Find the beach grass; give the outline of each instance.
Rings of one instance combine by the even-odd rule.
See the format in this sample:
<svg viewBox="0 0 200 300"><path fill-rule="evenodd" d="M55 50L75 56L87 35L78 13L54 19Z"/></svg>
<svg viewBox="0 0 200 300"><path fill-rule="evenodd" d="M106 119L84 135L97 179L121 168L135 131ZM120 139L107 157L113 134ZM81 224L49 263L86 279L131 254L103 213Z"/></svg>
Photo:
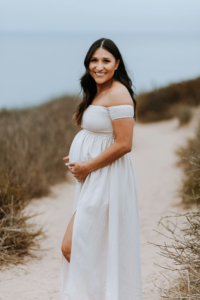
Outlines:
<svg viewBox="0 0 200 300"><path fill-rule="evenodd" d="M160 292L161 299L182 299L189 300L200 299L200 247L199 243L200 239L200 208L198 204L195 210L180 214L174 213L160 219L159 224L166 229L166 233L159 233L167 238L163 246L158 243L154 245L160 249L159 254L167 258L167 263L159 266L166 272L162 272L164 282L157 286Z"/></svg>
<svg viewBox="0 0 200 300"><path fill-rule="evenodd" d="M161 299L185 299L187 300L200 299L200 247L199 243L200 239L200 117L197 125L195 135L192 139L188 139L186 146L179 148L176 152L180 159L178 165L182 167L183 171L183 177L179 193L182 198L182 202L185 204L187 209L195 204L196 208L183 213L173 213L160 219L159 224L166 229L166 233L159 232L163 237L163 234L166 238L164 245L157 244L153 244L160 249L159 254L167 258L168 262L164 265L159 266L166 270L163 274L164 281L158 287Z"/></svg>
<svg viewBox="0 0 200 300"><path fill-rule="evenodd" d="M42 235L42 229L34 229L34 224L27 222L29 218L24 213L24 209L32 198L38 198L49 194L51 186L55 184L66 180L66 167L64 164L63 157L68 155L69 149L72 141L75 135L80 129L72 119L74 113L79 100L74 101L74 97L65 96L51 101L45 104L33 108L21 110L1 110L0 115L0 208L0 264L14 263L15 264L21 261L23 257L32 253L28 250L37 244L36 240Z"/></svg>
<svg viewBox="0 0 200 300"><path fill-rule="evenodd" d="M175 83L163 88L156 89L150 92L138 94L140 95L137 97L138 105L137 115L139 123L147 123L154 122L171 119L176 117L180 120L180 125L184 125L188 123L191 119L193 110L192 109L200 105L200 77L192 80L183 81L179 83Z"/></svg>
<svg viewBox="0 0 200 300"><path fill-rule="evenodd" d="M24 213L24 209L27 204L26 189L20 184L20 180L18 183L13 178L12 172L5 171L1 173L0 182L0 265L6 265L10 263L17 264L21 262L25 256L33 257L33 250L38 250L37 238L43 237L42 228L35 228L35 224L29 222L32 216L28 216Z"/></svg>
<svg viewBox="0 0 200 300"><path fill-rule="evenodd" d="M199 121L197 126L196 127L195 135L193 139L188 139L187 143L185 147L180 147L176 152L180 159L179 158L178 166L180 166L183 170L183 176L181 184L179 191L179 193L182 198L183 203L187 204L194 203L198 200L200 203L200 118L199 116Z"/></svg>

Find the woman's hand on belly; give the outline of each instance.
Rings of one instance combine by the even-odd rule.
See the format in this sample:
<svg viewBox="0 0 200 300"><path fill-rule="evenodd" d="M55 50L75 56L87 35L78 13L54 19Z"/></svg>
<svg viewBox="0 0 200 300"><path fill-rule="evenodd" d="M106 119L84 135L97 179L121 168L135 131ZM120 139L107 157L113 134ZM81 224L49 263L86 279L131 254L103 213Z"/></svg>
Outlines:
<svg viewBox="0 0 200 300"><path fill-rule="evenodd" d="M87 164L79 161L72 163L67 163L64 165L68 166L69 169L73 175L77 180L81 180L85 181L86 178L89 173L89 169L87 168ZM69 156L65 157L62 159L66 161L69 160Z"/></svg>

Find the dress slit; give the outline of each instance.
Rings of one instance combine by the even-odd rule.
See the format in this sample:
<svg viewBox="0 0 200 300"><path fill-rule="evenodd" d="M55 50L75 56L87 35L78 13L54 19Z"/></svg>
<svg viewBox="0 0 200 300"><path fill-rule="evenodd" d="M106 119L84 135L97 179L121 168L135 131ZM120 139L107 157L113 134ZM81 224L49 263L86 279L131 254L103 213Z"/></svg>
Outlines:
<svg viewBox="0 0 200 300"><path fill-rule="evenodd" d="M62 255L61 269L60 273L61 275L62 273L61 278L63 278L63 282L61 284L60 282L60 287L59 291L60 295L60 299L65 299L65 295L67 291L67 287L70 275L70 267L72 255L73 249L74 233L74 229L76 218L77 208L72 215L72 216L68 224L70 223L73 217L74 217L72 233L71 253L70 258L70 263L67 261L63 254Z"/></svg>

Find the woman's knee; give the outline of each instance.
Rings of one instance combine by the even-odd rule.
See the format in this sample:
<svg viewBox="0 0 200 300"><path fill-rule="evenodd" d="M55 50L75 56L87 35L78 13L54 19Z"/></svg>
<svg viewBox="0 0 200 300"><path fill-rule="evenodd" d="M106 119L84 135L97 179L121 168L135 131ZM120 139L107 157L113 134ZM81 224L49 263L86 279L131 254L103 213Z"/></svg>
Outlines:
<svg viewBox="0 0 200 300"><path fill-rule="evenodd" d="M70 261L71 251L70 247L69 247L63 243L61 247L61 250L64 256L67 260L69 263Z"/></svg>
<svg viewBox="0 0 200 300"><path fill-rule="evenodd" d="M72 238L72 234L74 221L75 213L74 214L69 223L64 237L63 240L61 248L61 250L64 256L67 260L69 263L70 261L71 252Z"/></svg>

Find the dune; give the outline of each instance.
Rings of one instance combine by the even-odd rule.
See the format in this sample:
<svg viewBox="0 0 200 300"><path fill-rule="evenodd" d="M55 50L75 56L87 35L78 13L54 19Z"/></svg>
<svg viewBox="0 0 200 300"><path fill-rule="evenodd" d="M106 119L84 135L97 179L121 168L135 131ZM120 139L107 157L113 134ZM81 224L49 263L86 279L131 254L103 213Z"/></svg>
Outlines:
<svg viewBox="0 0 200 300"><path fill-rule="evenodd" d="M162 265L166 264L166 259L158 254L158 248L147 242L163 244L166 239L153 230L162 230L157 225L161 217L169 214L169 211L179 212L183 211L183 207L179 205L181 200L177 195L177 189L181 181L182 173L181 169L176 166L178 159L174 151L180 146L184 146L188 138L194 135L195 117L188 126L179 127L177 119L150 124L136 124L134 129L133 142L133 149L131 153L136 173L138 188L140 219L141 249L143 288L144 299L153 300L160 299L155 284L159 286L162 282L161 269L155 263ZM37 213L34 222L39 226L43 226L46 238L40 241L40 249L36 253L37 259L28 260L22 265L8 267L0 272L0 299L5 300L23 300L50 299L54 300L58 299L59 276L61 260L61 252L60 248L63 236L72 214L75 186L75 180L68 171L68 182L57 185L52 188L52 195L41 199L33 199L28 206L26 212L32 214Z"/></svg>

